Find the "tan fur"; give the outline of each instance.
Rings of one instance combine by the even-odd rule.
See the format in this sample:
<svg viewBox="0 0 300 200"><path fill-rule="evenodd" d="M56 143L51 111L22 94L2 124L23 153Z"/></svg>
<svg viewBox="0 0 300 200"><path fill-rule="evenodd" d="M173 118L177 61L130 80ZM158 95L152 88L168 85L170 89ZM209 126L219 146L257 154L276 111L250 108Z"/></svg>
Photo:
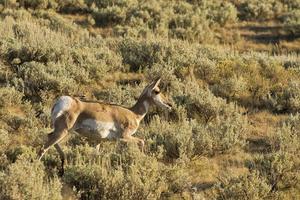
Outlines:
<svg viewBox="0 0 300 200"><path fill-rule="evenodd" d="M69 130L73 130L85 136L93 141L99 141L103 139L100 134L93 133L99 129L91 130L83 126L85 120L98 121L102 123L108 123L114 125L115 129L112 133L114 139L119 139L126 142L134 142L140 145L143 151L144 143L142 139L132 136L138 128L141 121L148 111L149 106L156 104L157 105L172 108L165 98L159 91L158 85L161 79L157 79L146 87L139 98L136 104L131 108L126 108L119 105L115 105L98 102L88 102L82 101L78 98L62 97L60 103L59 100L54 105L54 107L61 103L62 104L58 107L60 115L54 115L53 120L54 131L48 135L48 140L41 150L39 159L43 158L42 157L49 148L54 145L60 155L62 162L62 174L65 156L59 144L60 141L67 135ZM64 105L68 106L65 110L60 108ZM52 109L52 111L58 108Z"/></svg>

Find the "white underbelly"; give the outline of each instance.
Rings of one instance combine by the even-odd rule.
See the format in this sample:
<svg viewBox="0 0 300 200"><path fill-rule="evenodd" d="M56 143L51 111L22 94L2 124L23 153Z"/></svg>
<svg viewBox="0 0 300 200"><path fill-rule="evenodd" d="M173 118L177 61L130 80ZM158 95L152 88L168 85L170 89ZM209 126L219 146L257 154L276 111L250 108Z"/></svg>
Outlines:
<svg viewBox="0 0 300 200"><path fill-rule="evenodd" d="M78 124L76 124L74 128L74 130L80 133L82 133L86 136L90 137L105 138L109 139L118 138L119 136L119 130L114 122L106 122L98 121L94 119L87 119Z"/></svg>

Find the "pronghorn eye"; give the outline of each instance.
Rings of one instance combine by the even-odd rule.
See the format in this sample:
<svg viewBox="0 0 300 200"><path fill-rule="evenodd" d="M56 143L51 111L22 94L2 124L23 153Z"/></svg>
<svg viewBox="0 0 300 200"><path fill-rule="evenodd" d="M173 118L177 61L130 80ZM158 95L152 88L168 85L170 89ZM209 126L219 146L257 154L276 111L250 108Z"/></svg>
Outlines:
<svg viewBox="0 0 300 200"><path fill-rule="evenodd" d="M159 94L160 92L161 91L154 90L155 95L156 94Z"/></svg>

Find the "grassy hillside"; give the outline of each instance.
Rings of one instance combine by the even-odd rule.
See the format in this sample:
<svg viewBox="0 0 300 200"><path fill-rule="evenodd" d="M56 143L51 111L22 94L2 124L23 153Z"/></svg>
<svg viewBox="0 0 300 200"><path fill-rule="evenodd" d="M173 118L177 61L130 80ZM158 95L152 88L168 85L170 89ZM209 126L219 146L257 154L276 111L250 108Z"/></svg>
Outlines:
<svg viewBox="0 0 300 200"><path fill-rule="evenodd" d="M148 1L136 0L81 0L71 1L49 0L0 0L0 177L0 199L252 199L300 199L300 193L300 86L300 38L300 0L269 0L264 2L255 0L167 0ZM91 144L75 133L71 133L62 146L68 157L64 176L57 176L61 160L53 147L48 151L41 162L37 161L37 153L50 131L50 114L52 105L60 95L84 96L89 100L97 100L129 106L133 105L146 84L158 75L162 76L161 90L173 101L174 108L171 112L155 108L151 109L136 133L138 137L145 139L146 148L143 154L136 145L115 141L103 141L98 152L95 148L95 144Z"/></svg>

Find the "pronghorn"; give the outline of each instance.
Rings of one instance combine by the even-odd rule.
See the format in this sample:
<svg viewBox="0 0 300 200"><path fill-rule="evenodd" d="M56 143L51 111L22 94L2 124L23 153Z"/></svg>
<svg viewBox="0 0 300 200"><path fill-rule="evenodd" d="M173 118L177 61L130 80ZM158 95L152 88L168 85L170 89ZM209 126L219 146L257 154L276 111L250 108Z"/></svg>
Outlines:
<svg viewBox="0 0 300 200"><path fill-rule="evenodd" d="M59 144L59 143L68 133L68 131L74 131L87 137L92 140L111 139L119 139L126 142L134 142L140 145L142 150L144 146L144 140L136 137L132 136L138 128L141 121L147 113L150 106L155 105L171 109L171 105L160 91L158 86L161 79L159 78L146 86L134 106L130 108L126 108L119 105L108 104L100 102L91 102L83 101L77 98L73 98L69 96L61 96L54 105L51 112L51 118L54 131L48 134L48 139L46 143L42 148L39 155L39 161L49 148L54 145L60 156L61 160L61 173L64 173L64 164L65 156Z"/></svg>

